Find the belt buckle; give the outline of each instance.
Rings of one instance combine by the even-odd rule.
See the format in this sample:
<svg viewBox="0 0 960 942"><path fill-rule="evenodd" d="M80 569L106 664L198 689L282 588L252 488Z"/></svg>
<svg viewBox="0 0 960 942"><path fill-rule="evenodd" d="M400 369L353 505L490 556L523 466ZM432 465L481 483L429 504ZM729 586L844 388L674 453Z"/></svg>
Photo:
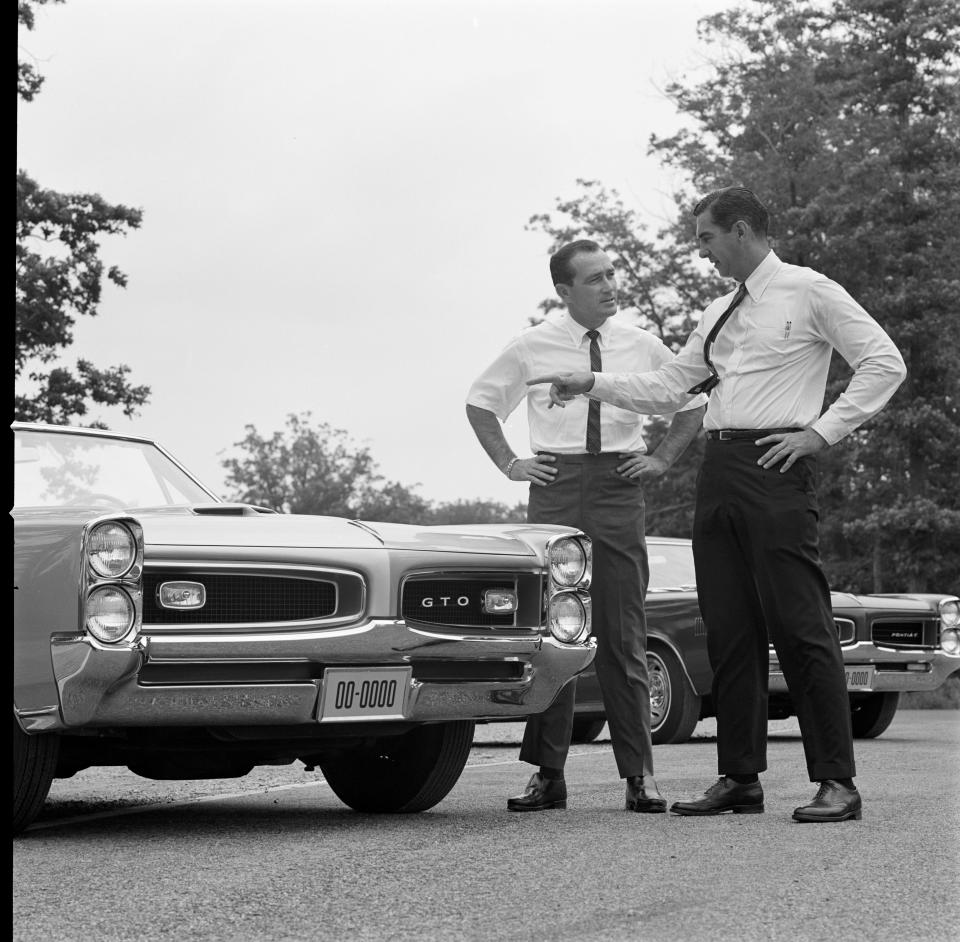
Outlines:
<svg viewBox="0 0 960 942"><path fill-rule="evenodd" d="M722 430L718 430L718 439L721 441L729 441L735 439L731 430L724 429Z"/></svg>

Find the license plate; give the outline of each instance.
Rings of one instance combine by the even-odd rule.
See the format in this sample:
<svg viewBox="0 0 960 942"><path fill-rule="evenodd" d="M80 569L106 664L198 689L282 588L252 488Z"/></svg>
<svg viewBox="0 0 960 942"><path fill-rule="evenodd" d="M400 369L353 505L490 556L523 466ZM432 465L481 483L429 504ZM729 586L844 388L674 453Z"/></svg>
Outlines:
<svg viewBox="0 0 960 942"><path fill-rule="evenodd" d="M869 666L845 666L846 685L848 690L853 691L872 691L874 687L875 671L875 667L871 665Z"/></svg>
<svg viewBox="0 0 960 942"><path fill-rule="evenodd" d="M411 667L393 668L327 668L324 672L318 719L327 722L375 719L402 719L412 675Z"/></svg>

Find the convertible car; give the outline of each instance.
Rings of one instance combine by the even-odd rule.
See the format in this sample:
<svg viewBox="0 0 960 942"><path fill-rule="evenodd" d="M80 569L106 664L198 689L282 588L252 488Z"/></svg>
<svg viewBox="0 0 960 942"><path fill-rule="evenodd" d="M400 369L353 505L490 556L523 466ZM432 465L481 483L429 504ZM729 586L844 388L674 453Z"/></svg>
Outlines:
<svg viewBox="0 0 960 942"><path fill-rule="evenodd" d="M832 603L835 623L843 653L854 735L859 738L876 738L887 728L895 715L901 692L934 690L960 668L960 602L956 596L931 594L875 595L865 596L833 592ZM688 740L699 720L714 715L710 696L712 676L706 652L706 630L698 608L692 550L690 540L647 537L651 577L646 602L653 742L674 743ZM599 736L606 721L596 675L591 667L577 679L574 741L587 743ZM769 718L782 719L795 713L773 646L769 649Z"/></svg>
<svg viewBox="0 0 960 942"><path fill-rule="evenodd" d="M319 769L344 804L365 812L419 812L438 803L456 783L469 754L475 722L518 718L546 709L561 687L590 664L595 650L590 635L591 543L574 528L518 525L426 528L286 514L220 501L162 448L143 438L82 429L14 423L15 460L14 679L14 831L23 830L39 812L53 780L96 765L120 765L148 778L167 780L245 776L255 765L301 762Z"/></svg>

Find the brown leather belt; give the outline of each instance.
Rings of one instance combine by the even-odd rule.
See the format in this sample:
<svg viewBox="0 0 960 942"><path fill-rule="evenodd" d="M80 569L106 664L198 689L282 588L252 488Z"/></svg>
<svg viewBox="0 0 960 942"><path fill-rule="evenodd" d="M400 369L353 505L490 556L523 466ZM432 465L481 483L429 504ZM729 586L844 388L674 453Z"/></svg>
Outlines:
<svg viewBox="0 0 960 942"><path fill-rule="evenodd" d="M755 440L773 434L781 434L802 431L800 427L787 427L783 428L761 429L731 429L707 430L706 435L708 439L715 441Z"/></svg>

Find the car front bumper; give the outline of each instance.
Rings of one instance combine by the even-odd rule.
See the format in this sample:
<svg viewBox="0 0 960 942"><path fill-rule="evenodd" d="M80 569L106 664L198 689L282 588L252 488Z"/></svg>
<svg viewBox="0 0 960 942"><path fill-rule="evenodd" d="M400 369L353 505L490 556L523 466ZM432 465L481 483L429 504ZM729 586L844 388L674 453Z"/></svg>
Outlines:
<svg viewBox="0 0 960 942"><path fill-rule="evenodd" d="M851 687L851 692L911 692L936 690L952 674L960 670L960 657L949 655L941 651L914 649L910 650L881 648L869 642L843 646L844 667L849 672L855 668L874 667L872 684L868 691L860 687ZM771 652L770 660L769 689L770 693L787 693L788 689L785 678L775 655Z"/></svg>
<svg viewBox="0 0 960 942"><path fill-rule="evenodd" d="M440 633L399 620L374 620L350 628L276 633L142 635L134 645L109 647L92 642L86 634L52 636L51 654L60 707L19 714L22 727L29 732L92 727L221 726L328 726L341 721L317 718L324 667L415 666L402 721L408 723L519 718L546 710L566 683L592 663L595 642L567 646L540 634L500 636ZM445 666L440 675L459 664L469 666L466 679L417 679L417 673L438 674L430 667ZM165 670L174 682L143 682L148 673ZM293 680L276 678L299 674L310 674Z"/></svg>

